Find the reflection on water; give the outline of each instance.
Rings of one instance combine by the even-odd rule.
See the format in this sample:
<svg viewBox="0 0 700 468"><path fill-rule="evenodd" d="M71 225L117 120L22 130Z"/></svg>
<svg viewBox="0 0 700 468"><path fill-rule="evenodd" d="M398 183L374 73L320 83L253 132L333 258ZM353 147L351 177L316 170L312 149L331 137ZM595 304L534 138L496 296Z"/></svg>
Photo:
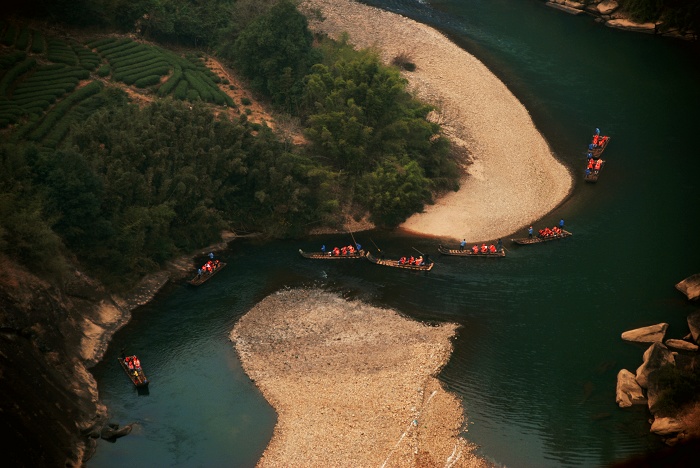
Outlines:
<svg viewBox="0 0 700 468"><path fill-rule="evenodd" d="M427 321L451 321L461 324L453 356L440 376L445 384L462 397L468 419L467 434L489 459L512 466L599 466L659 446L659 440L650 435L646 408L619 409L615 404L615 378L620 368L637 369L645 347L622 342L619 335L625 330L664 321L670 324L668 338L687 334L686 315L693 309L672 285L697 271L700 260L700 220L687 214L688 202L697 200L696 111L700 106L700 65L686 44L604 28L587 18L570 16L548 8L538 1L502 0L485 2L454 0L422 2L388 0L380 3L409 14L418 12L425 21L435 21L500 76L524 103L556 154L576 173L585 159L583 148L596 125L612 136L605 173L596 185L577 184L570 199L538 224L552 225L563 216L573 237L558 242L522 247L505 242L508 253L502 260L441 257L436 245L451 241L413 238L385 232L355 233L356 240L372 250L374 242L391 257L419 251L430 254L437 266L429 273L382 268L365 261L329 262L301 259L297 249L316 250L323 244L349 244L349 236L328 236L267 244L238 240L223 254L230 266L198 289L175 283L152 303L136 311L131 323L116 336L103 362L94 369L101 395L117 423L138 423L131 435L113 444L101 443L90 466L158 465L254 466L272 434L276 416L242 370L227 336L236 320L264 296L283 287L316 286ZM139 354L151 380L149 397L138 398L116 363L116 351L124 346ZM656 238L670 228L672 249L655 248Z"/></svg>

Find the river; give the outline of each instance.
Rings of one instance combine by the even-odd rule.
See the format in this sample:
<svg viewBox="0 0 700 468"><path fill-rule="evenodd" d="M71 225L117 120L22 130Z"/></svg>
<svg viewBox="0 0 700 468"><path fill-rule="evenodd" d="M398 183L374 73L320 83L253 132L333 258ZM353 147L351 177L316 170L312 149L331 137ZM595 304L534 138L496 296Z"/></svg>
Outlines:
<svg viewBox="0 0 700 468"><path fill-rule="evenodd" d="M237 240L221 255L230 265L201 288L172 283L151 303L135 311L132 322L116 334L103 362L93 369L101 396L115 422L139 422L133 434L112 444L101 440L89 467L132 466L254 466L271 435L277 417L244 373L227 335L237 319L266 295L283 287L321 287L350 298L388 307L420 320L452 321L462 324L453 356L439 378L462 398L468 420L466 437L480 446L480 454L494 462L514 467L599 466L661 447L659 439L649 434L648 411L643 406L620 410L615 403L616 373L622 368L637 370L646 347L621 341L622 331L661 322L670 323L667 337L682 338L687 332L686 315L695 309L673 285L700 269L700 254L697 179L700 169L697 149L700 70L697 48L681 41L606 28L585 15L573 16L545 6L540 0L444 0L427 3L413 0L367 2L433 25L486 64L523 102L559 159L574 171L576 183L570 198L535 226L553 225L562 217L574 237L546 244L519 247L506 240L506 259L464 259L438 256L437 241L377 231L356 234L357 241L373 251L380 247L389 255L404 255L419 251L429 253L438 264L428 274L380 268L365 261L323 262L302 259L296 251L352 242L347 236L327 236L271 243ZM585 147L595 126L612 138L604 156L608 162L597 184L582 183ZM148 395L138 395L115 362L122 347L139 354L152 383Z"/></svg>

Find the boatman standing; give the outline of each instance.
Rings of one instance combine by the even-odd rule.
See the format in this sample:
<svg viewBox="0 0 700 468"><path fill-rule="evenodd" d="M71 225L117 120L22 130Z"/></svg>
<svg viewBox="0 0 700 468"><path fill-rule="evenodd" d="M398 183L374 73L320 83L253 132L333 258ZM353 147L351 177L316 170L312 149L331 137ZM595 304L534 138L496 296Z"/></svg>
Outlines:
<svg viewBox="0 0 700 468"><path fill-rule="evenodd" d="M528 230L528 237L531 238L533 237L533 228L531 225Z"/></svg>
<svg viewBox="0 0 700 468"><path fill-rule="evenodd" d="M463 239L460 243L460 249L458 250L463 251L466 245L466 239Z"/></svg>
<svg viewBox="0 0 700 468"><path fill-rule="evenodd" d="M559 224L559 228L563 230L564 228L564 220L562 219L560 219Z"/></svg>

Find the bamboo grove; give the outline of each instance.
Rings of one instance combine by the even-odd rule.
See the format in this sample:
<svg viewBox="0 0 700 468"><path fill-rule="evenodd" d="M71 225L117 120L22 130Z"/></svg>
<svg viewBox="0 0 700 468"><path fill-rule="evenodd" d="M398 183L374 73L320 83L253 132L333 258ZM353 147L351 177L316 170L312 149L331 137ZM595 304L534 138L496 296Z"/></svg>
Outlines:
<svg viewBox="0 0 700 468"><path fill-rule="evenodd" d="M59 34L41 27L42 22L17 14L0 22L0 210L0 251L43 273L60 276L70 262L78 262L109 285L128 285L174 256L217 241L223 229L256 230L273 237L296 236L318 226L338 226L344 216L368 216L379 226L393 227L431 201L436 192L456 189L459 171L438 125L427 120L430 107L412 98L398 69L382 65L376 53L310 34L304 17L291 2L219 2L211 2L230 13L206 51L190 48L186 51L115 33L104 34ZM207 68L202 57L212 53L243 75L259 100L301 123L306 144L294 144L265 124L247 120L249 100L235 101L225 92L229 84ZM130 100L128 90L135 90L151 98L151 104L139 106ZM77 5L72 4L62 19L75 19ZM91 8L116 4L104 1L92 4ZM235 119L224 110L238 109Z"/></svg>

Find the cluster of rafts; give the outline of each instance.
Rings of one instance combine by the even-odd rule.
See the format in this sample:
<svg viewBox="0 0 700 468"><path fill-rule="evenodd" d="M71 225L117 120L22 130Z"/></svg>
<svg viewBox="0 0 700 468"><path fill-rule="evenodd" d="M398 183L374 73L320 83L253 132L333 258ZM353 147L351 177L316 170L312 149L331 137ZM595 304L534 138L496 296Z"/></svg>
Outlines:
<svg viewBox="0 0 700 468"><path fill-rule="evenodd" d="M350 260L365 259L374 264L396 268L419 271L431 271L435 264L428 255L423 254L412 262L404 258L394 259L387 259L379 247L377 256L363 249L359 248L345 253L328 252L324 251L308 252L299 249L299 253L303 258L318 260ZM604 162L601 157L611 138L607 136L600 136L600 132L597 128L587 151L588 161L584 181L589 182L597 182L600 171ZM453 249L438 245L437 249L440 254L448 256L490 258L505 258L506 250L499 241L497 249L466 249L462 247ZM137 387L146 387L149 382L139 364L138 369L130 368L129 362L133 363L137 356L123 357L118 360L132 382ZM561 229L557 234L545 236L541 235L510 239L514 244L527 245L559 240L572 236L571 232ZM217 261L214 269L199 270L198 274L188 281L189 285L198 286L210 279L227 265ZM591 161L593 161L593 169L591 169ZM209 254L212 259L214 254Z"/></svg>

